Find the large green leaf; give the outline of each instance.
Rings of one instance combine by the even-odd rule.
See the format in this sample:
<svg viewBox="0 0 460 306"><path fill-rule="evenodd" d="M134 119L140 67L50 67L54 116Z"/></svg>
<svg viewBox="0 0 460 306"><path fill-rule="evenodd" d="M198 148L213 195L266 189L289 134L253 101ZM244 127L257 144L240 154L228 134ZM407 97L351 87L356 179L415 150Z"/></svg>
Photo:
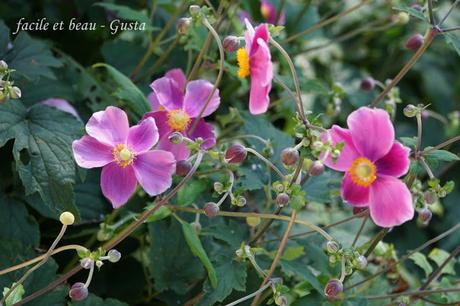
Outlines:
<svg viewBox="0 0 460 306"><path fill-rule="evenodd" d="M421 268L422 268L425 273L426 276L430 275L433 270L425 255L419 252L415 253L409 257L415 264Z"/></svg>
<svg viewBox="0 0 460 306"><path fill-rule="evenodd" d="M20 102L14 101L0 105L0 147L10 140L14 140L13 155L16 162L16 168L25 188L26 196L38 192L46 205L57 215L63 211L70 211L80 218L75 205L73 186L75 180L75 163L72 157L71 142L80 135L81 123L71 115L46 106L36 105L27 110Z"/></svg>
<svg viewBox="0 0 460 306"><path fill-rule="evenodd" d="M127 6L110 3L99 2L94 4L95 6L99 6L116 13L120 19L137 21L141 23L145 23L146 25L146 29L151 30L157 29L151 26L151 23L149 17L144 13L140 11L135 10Z"/></svg>
<svg viewBox="0 0 460 306"><path fill-rule="evenodd" d="M99 297L94 294L89 294L87 298L85 300L81 301L73 301L68 303L69 306L127 306L128 304L112 298L103 299Z"/></svg>

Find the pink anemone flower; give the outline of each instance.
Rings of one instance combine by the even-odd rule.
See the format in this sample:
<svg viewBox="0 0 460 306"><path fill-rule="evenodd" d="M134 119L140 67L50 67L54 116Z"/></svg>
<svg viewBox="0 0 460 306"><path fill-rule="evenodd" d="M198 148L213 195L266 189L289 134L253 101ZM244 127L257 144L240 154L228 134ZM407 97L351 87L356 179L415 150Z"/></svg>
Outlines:
<svg viewBox="0 0 460 306"><path fill-rule="evenodd" d="M273 76L273 69L271 60L271 56L268 44L270 35L266 24L261 24L254 29L247 19L245 21L247 29L245 33L245 48L241 48L237 50L238 73L239 77L244 78L250 76L250 90L249 107L251 114L261 114L267 111L269 104L269 94L271 87Z"/></svg>
<svg viewBox="0 0 460 306"><path fill-rule="evenodd" d="M131 195L135 192L138 182L147 193L152 196L162 193L172 185L172 176L175 172L175 160L172 153L161 150L149 150L158 142L159 136L158 131L154 118L148 118L137 125L129 127L128 117L124 111L116 107L109 106L104 111L100 111L93 114L86 125L86 130L88 134L73 142L72 146L74 157L78 165L83 168L90 168L103 167L101 175L101 188L103 193L110 201L115 209L127 202Z"/></svg>
<svg viewBox="0 0 460 306"><path fill-rule="evenodd" d="M354 207L369 207L371 218L380 227L391 227L399 225L413 218L414 212L411 193L406 185L399 178L407 173L409 166L409 149L395 140L394 129L388 113L383 110L362 107L350 114L347 120L348 130L335 125L329 130L333 145L340 143L345 143L339 158L335 161L329 156L324 163L334 170L345 172L341 188L341 194L343 199ZM323 140L327 140L327 136L323 134Z"/></svg>
<svg viewBox="0 0 460 306"><path fill-rule="evenodd" d="M189 158L190 152L185 143L177 144L170 143L169 136L174 132L179 132L190 139L194 140L199 137L203 139L202 149L208 149L214 146L216 142L213 126L207 123L201 118L192 131L193 124L203 108L207 99L213 88L213 84L205 80L194 80L187 83L186 78L181 69L174 69L167 72L164 77L157 79L150 85L153 91L148 98L152 108L152 112L146 113L143 118L154 118L157 124L160 137L157 148L172 152L177 160L183 160ZM220 105L219 91L216 89L201 117L208 116L214 112Z"/></svg>
<svg viewBox="0 0 460 306"><path fill-rule="evenodd" d="M276 18L277 16L277 11L275 6L268 0L262 0L261 3L260 10L261 14L268 23L275 25L284 25L285 21L285 13L283 9L280 14L278 19Z"/></svg>
<svg viewBox="0 0 460 306"><path fill-rule="evenodd" d="M41 102L44 105L55 108L61 111L66 112L72 115L77 119L81 121L81 119L76 109L67 101L63 99L57 98L50 98Z"/></svg>

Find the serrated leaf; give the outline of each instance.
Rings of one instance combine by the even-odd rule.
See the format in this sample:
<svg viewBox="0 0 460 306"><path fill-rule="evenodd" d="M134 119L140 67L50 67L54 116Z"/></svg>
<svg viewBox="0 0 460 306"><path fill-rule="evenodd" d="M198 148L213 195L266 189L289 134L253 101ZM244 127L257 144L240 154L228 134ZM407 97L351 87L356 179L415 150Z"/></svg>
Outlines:
<svg viewBox="0 0 460 306"><path fill-rule="evenodd" d="M450 254L444 250L437 248L433 248L435 249L432 249L428 256L428 257L436 263L438 267L443 264L446 259L450 256ZM454 275L456 274L455 269L455 265L457 261L455 258L451 258L449 262L443 269L440 274L449 274Z"/></svg>
<svg viewBox="0 0 460 306"><path fill-rule="evenodd" d="M27 110L20 102L12 101L0 105L0 148L9 140L14 139L13 154L16 164L16 168L24 186L26 195L38 192L46 205L58 215L63 211L71 211L79 221L79 214L75 204L73 185L75 181L75 163L72 157L71 142L79 136L82 127L81 123L71 115L43 105L35 105Z"/></svg>
<svg viewBox="0 0 460 306"><path fill-rule="evenodd" d="M426 276L430 275L432 273L433 269L427 259L425 255L419 252L415 253L409 257L415 264L421 268L422 268L425 273Z"/></svg>
<svg viewBox="0 0 460 306"><path fill-rule="evenodd" d="M8 296L5 301L4 300L6 306L10 306L22 300L24 293L25 295L25 290L22 284L19 284ZM3 290L3 297L5 297L8 292L9 292L11 288L6 288L6 286ZM17 284L14 282L11 287L15 286Z"/></svg>
<svg viewBox="0 0 460 306"><path fill-rule="evenodd" d="M184 236L187 243L192 253L193 254L200 259L201 262L207 271L210 282L212 287L215 288L217 287L217 279L216 272L203 247L200 240L193 227L189 223L181 221L181 223Z"/></svg>
<svg viewBox="0 0 460 306"><path fill-rule="evenodd" d="M177 204L181 206L186 206L190 205L195 202L200 195L207 189L207 185L205 181L201 180L193 180L185 185L183 188L181 188L177 194Z"/></svg>
<svg viewBox="0 0 460 306"><path fill-rule="evenodd" d="M416 146L417 137L400 137L399 139L404 146L411 147L411 148Z"/></svg>
<svg viewBox="0 0 460 306"><path fill-rule="evenodd" d="M436 150L428 153L425 153L426 158L435 161L442 161L447 162L460 160L459 156L446 150ZM431 148L429 147L425 148L427 149Z"/></svg>
<svg viewBox="0 0 460 306"><path fill-rule="evenodd" d="M455 34L447 32L442 34L446 42L452 46L459 56L460 54L460 38L458 38Z"/></svg>

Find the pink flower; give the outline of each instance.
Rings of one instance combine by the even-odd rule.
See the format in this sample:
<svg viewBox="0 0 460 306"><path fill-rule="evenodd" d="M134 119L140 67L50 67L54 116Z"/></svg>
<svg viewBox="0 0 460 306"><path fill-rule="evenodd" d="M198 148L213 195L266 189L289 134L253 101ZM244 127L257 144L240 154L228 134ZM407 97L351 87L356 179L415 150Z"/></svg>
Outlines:
<svg viewBox="0 0 460 306"><path fill-rule="evenodd" d="M280 13L278 21L277 18L276 20L277 14L276 8L270 1L266 0L262 0L261 3L260 10L261 14L268 23L276 25L284 25L285 21L285 15L284 10Z"/></svg>
<svg viewBox="0 0 460 306"><path fill-rule="evenodd" d="M208 149L216 144L213 126L207 123L201 118L192 132L191 130L194 120L198 117L205 103L213 88L213 84L205 80L195 80L187 83L186 77L181 69L174 69L167 72L164 77L157 79L150 85L153 91L148 97L153 111L144 115L144 118L154 118L157 124L160 137L157 148L172 152L177 160L183 160L188 158L190 154L190 150L186 147L186 143L176 144L172 144L169 140L170 133L179 132L193 140L199 137L203 139L202 149ZM219 90L216 90L201 117L205 117L214 112L220 104Z"/></svg>
<svg viewBox="0 0 460 306"><path fill-rule="evenodd" d="M63 99L55 98L50 98L48 99L41 102L41 103L48 106L53 107L64 112L66 112L72 115L77 119L81 121L81 119L76 110L69 102Z"/></svg>
<svg viewBox="0 0 460 306"><path fill-rule="evenodd" d="M379 109L374 109L362 107L349 115L347 122L349 129L345 129L334 125L329 131L334 145L340 142L344 142L344 147L338 159L334 162L330 156L326 159L325 164L335 170L345 172L341 189L342 198L355 207L369 207L371 217L376 224L383 227L392 227L403 223L413 218L414 212L411 193L406 185L397 178L407 173L409 166L409 149L395 141L394 129L387 112ZM325 134L322 139L327 139Z"/></svg>
<svg viewBox="0 0 460 306"><path fill-rule="evenodd" d="M245 20L247 30L245 34L245 40L246 44L245 48L240 48L237 52L237 59L239 68L238 75L243 78L249 76L251 79L249 104L250 112L253 114L261 114L267 111L269 103L269 94L273 77L273 70L270 51L268 45L269 37L270 39L268 28L266 24L259 25L255 30L249 22L248 20Z"/></svg>
<svg viewBox="0 0 460 306"><path fill-rule="evenodd" d="M172 185L172 176L175 171L175 160L172 153L160 150L149 150L158 142L159 136L155 120L151 118L144 120L137 125L130 127L126 113L117 107L108 106L105 110L94 113L86 125L87 136L73 142L72 146L75 160L80 167L87 168L103 167L101 175L101 188L103 193L111 202L114 208L118 208L127 202L130 197L135 191L138 182L147 193L152 196L162 193Z"/></svg>

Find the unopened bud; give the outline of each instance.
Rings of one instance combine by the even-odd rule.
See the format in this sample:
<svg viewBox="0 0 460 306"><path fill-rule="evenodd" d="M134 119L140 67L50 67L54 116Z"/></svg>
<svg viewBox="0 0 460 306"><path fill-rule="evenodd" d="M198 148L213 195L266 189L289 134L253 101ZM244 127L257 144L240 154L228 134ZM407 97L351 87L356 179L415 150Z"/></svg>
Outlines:
<svg viewBox="0 0 460 306"><path fill-rule="evenodd" d="M74 215L70 212L63 212L60 216L59 218L60 222L64 225L72 225L74 223L75 219Z"/></svg>
<svg viewBox="0 0 460 306"><path fill-rule="evenodd" d="M199 14L201 11L201 10L200 6L196 5L192 5L189 7L189 11L192 16Z"/></svg>
<svg viewBox="0 0 460 306"><path fill-rule="evenodd" d="M8 66L6 62L4 60L0 60L0 74L3 73L4 73L8 70Z"/></svg>
<svg viewBox="0 0 460 306"><path fill-rule="evenodd" d="M202 227L200 223L200 222L195 221L191 223L191 225L197 235L199 235L201 231Z"/></svg>
<svg viewBox="0 0 460 306"><path fill-rule="evenodd" d="M288 304L288 300L285 295L280 295L275 298L275 304L279 306L287 306Z"/></svg>
<svg viewBox="0 0 460 306"><path fill-rule="evenodd" d="M218 205L216 203L212 202L207 202L204 207L204 211L207 217L212 218L218 215L219 211L220 210Z"/></svg>
<svg viewBox="0 0 460 306"><path fill-rule="evenodd" d="M367 261L366 257L362 255L361 255L357 257L356 260L355 264L356 268L361 270L365 268L366 267L368 262Z"/></svg>
<svg viewBox="0 0 460 306"><path fill-rule="evenodd" d="M317 151L321 151L322 150L324 145L323 142L319 141L314 141L312 144L312 149Z"/></svg>
<svg viewBox="0 0 460 306"><path fill-rule="evenodd" d="M247 154L246 148L243 146L239 144L233 144L229 146L229 147L226 151L224 156L225 162L230 163L239 163L243 162L246 158Z"/></svg>
<svg viewBox="0 0 460 306"><path fill-rule="evenodd" d="M226 52L230 53L234 52L238 50L240 45L240 40L235 36L227 36L223 41L223 47Z"/></svg>
<svg viewBox="0 0 460 306"><path fill-rule="evenodd" d="M254 217L250 216L246 218L246 223L251 227L255 227L259 225L261 221L261 218L259 217Z"/></svg>
<svg viewBox="0 0 460 306"><path fill-rule="evenodd" d="M326 242L326 251L331 254L336 254L340 249L341 248L339 243L335 241L331 240Z"/></svg>
<svg viewBox="0 0 460 306"><path fill-rule="evenodd" d="M318 176L324 173L324 165L322 161L318 160L314 161L309 170L309 175L312 176Z"/></svg>
<svg viewBox="0 0 460 306"><path fill-rule="evenodd" d="M376 82L375 81L371 76L364 78L361 82L360 86L361 90L366 91L370 91L374 89L375 87Z"/></svg>
<svg viewBox="0 0 460 306"><path fill-rule="evenodd" d="M215 191L220 194L224 192L224 185L220 182L214 182L214 185L213 186Z"/></svg>
<svg viewBox="0 0 460 306"><path fill-rule="evenodd" d="M411 9L412 8L420 12L422 11L422 6L420 5L421 4L415 3L411 5Z"/></svg>
<svg viewBox="0 0 460 306"><path fill-rule="evenodd" d="M291 166L297 163L299 159L299 153L297 149L293 148L287 148L283 149L280 155L280 158L283 164L287 166Z"/></svg>
<svg viewBox="0 0 460 306"><path fill-rule="evenodd" d="M81 267L85 269L90 269L94 263L93 259L86 257L87 258L83 258L80 262Z"/></svg>
<svg viewBox="0 0 460 306"><path fill-rule="evenodd" d="M192 163L187 160L181 160L176 162L176 175L180 176L184 176L188 174L191 171L192 167Z"/></svg>
<svg viewBox="0 0 460 306"><path fill-rule="evenodd" d="M19 87L15 86L11 86L13 87L9 87L8 90L9 94L12 99L20 99L22 95L22 93Z"/></svg>
<svg viewBox="0 0 460 306"><path fill-rule="evenodd" d="M410 118L411 117L415 117L419 111L419 108L411 104L408 104L403 110L403 112L405 116Z"/></svg>
<svg viewBox="0 0 460 306"><path fill-rule="evenodd" d="M69 297L74 301L80 301L86 299L88 295L88 290L84 283L78 282L71 286L71 288L69 292Z"/></svg>
<svg viewBox="0 0 460 306"><path fill-rule="evenodd" d="M99 269L103 266L104 263L102 262L104 261L98 260L95 262L96 267Z"/></svg>
<svg viewBox="0 0 460 306"><path fill-rule="evenodd" d="M176 25L177 30L179 34L185 34L189 33L192 26L192 20L193 19L184 17L179 19Z"/></svg>
<svg viewBox="0 0 460 306"><path fill-rule="evenodd" d="M343 285L341 281L337 279L331 279L333 280L329 280L324 290L325 297L331 300L336 300L340 298L340 295L343 291Z"/></svg>
<svg viewBox="0 0 460 306"><path fill-rule="evenodd" d="M405 44L405 48L410 49L408 50L416 51L421 47L424 42L424 37L420 34L414 34L407 40Z"/></svg>
<svg viewBox="0 0 460 306"><path fill-rule="evenodd" d="M399 12L397 16L397 22L402 25L407 24L409 22L410 18L409 14L405 12Z"/></svg>
<svg viewBox="0 0 460 306"><path fill-rule="evenodd" d="M427 209L428 208L423 208L419 213L419 219L422 223L424 225L428 225L432 217L432 213L431 210Z"/></svg>
<svg viewBox="0 0 460 306"><path fill-rule="evenodd" d="M290 199L289 195L283 192L277 195L276 200L277 204L281 207L283 207L288 204Z"/></svg>
<svg viewBox="0 0 460 306"><path fill-rule="evenodd" d="M111 249L108 253L107 255L110 262L114 263L118 262L121 258L121 254L118 250L114 249Z"/></svg>
<svg viewBox="0 0 460 306"><path fill-rule="evenodd" d="M426 203L430 205L435 203L437 199L437 195L433 192L431 191L428 191L424 192L424 199Z"/></svg>
<svg viewBox="0 0 460 306"><path fill-rule="evenodd" d="M235 204L240 207L242 207L246 205L247 201L245 197L240 195L238 196L237 196L235 200Z"/></svg>
<svg viewBox="0 0 460 306"><path fill-rule="evenodd" d="M168 138L171 143L174 144L181 144L183 141L183 135L179 132L174 132L170 134Z"/></svg>

